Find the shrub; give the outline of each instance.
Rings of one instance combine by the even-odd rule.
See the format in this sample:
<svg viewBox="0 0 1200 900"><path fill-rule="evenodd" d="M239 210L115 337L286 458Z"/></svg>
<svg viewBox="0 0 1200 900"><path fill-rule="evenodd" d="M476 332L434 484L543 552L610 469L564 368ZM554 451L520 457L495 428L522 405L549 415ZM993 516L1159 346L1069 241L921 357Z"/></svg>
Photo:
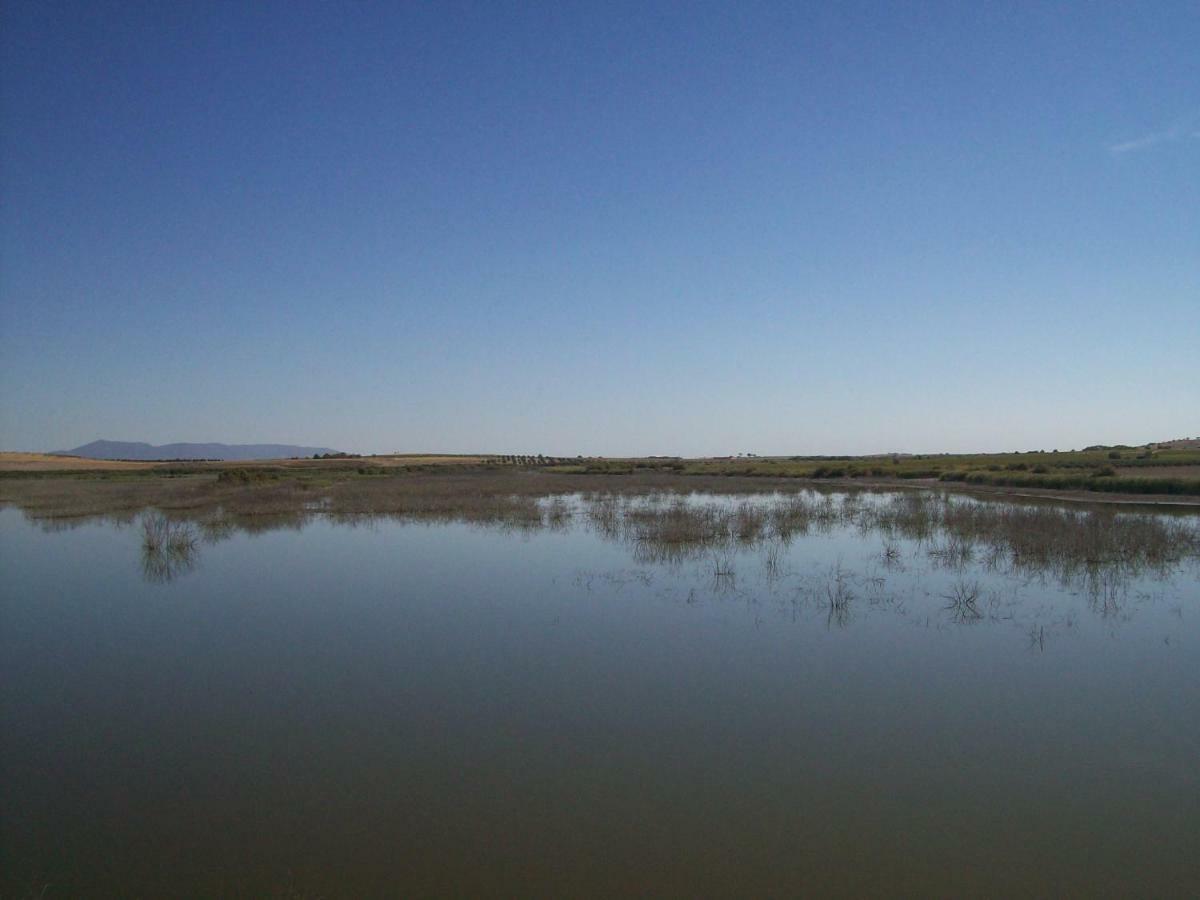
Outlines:
<svg viewBox="0 0 1200 900"><path fill-rule="evenodd" d="M845 477L847 472L845 467L831 466L818 466L812 473L812 477L817 478L836 478Z"/></svg>
<svg viewBox="0 0 1200 900"><path fill-rule="evenodd" d="M218 483L237 484L248 484L278 479L278 474L262 469L234 468L221 471L217 479Z"/></svg>

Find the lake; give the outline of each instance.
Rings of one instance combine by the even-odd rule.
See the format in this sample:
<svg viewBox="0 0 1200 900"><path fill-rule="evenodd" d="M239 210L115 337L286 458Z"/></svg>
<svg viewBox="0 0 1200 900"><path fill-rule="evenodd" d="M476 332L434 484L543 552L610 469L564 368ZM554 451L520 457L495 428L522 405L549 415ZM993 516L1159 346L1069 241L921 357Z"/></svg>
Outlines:
<svg viewBox="0 0 1200 900"><path fill-rule="evenodd" d="M923 493L803 493L792 496L570 496L537 500L534 516L330 516L315 508L285 520L164 519L151 512L68 520L31 518L12 505L0 510L3 896L243 896L648 895L1193 896L1200 892L1200 518Z"/></svg>

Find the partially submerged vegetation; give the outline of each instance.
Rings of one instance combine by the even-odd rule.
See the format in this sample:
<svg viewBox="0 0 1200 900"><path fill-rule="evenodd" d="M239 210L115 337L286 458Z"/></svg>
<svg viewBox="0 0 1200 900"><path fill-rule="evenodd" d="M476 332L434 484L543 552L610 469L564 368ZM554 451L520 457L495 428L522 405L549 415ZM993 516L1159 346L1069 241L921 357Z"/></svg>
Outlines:
<svg viewBox="0 0 1200 900"><path fill-rule="evenodd" d="M1132 501L1138 495L1200 494L1200 483L1153 476L1198 462L1195 448L1124 450L1101 448L1075 453L1014 454L1006 456L891 457L886 459L586 460L564 465L561 460L525 457L439 464L424 458L385 465L363 458L256 464L186 464L86 473L41 473L0 479L0 505L14 505L49 530L97 519L142 526L144 575L151 581L168 581L194 568L200 543L220 541L235 533L302 527L316 517L356 525L382 520L427 523L457 523L520 531L585 527L626 546L637 562L676 564L689 560L705 566L718 590L736 591L738 560L748 552L758 554L769 579L780 578L785 549L797 538L848 527L882 539L877 561L884 567L902 567L914 547L931 566L964 574L969 566L1027 577L1051 576L1102 598L1109 609L1118 589L1140 571L1161 571L1200 558L1200 519L1183 504L1174 517L1126 504L1064 506L1058 502L962 496L963 488L1041 490L1052 487L1094 490L1101 483ZM809 592L839 625L849 620L856 597L877 589L839 568ZM986 612L977 582L964 577L944 596L956 622L971 622ZM1137 492L1120 494L1136 482Z"/></svg>
<svg viewBox="0 0 1200 900"><path fill-rule="evenodd" d="M703 562L723 587L734 584L737 555L749 551L760 553L767 574L778 575L783 549L799 538L847 527L880 538L879 564L898 567L915 546L930 565L957 572L974 565L1024 576L1052 576L1100 591L1143 570L1162 570L1200 558L1200 517L1194 514L1166 515L1111 506L1069 507L1045 501L1014 502L963 497L945 489L897 491L842 486L812 489L794 480L731 476L666 477L652 471L619 480L600 475L560 476L511 469L484 474L458 470L435 476L299 478L268 473L243 476L236 469L220 475L106 480L31 479L0 482L0 503L18 506L26 516L53 530L94 519L141 525L146 577L163 582L192 567L199 542L221 540L233 533L301 527L316 517L356 525L385 519L421 523L461 523L510 530L560 529L574 524L626 545L636 561L651 563ZM980 612L978 592L966 581L947 598L962 622ZM832 612L844 613L855 591L845 574L831 579L827 592Z"/></svg>
<svg viewBox="0 0 1200 900"><path fill-rule="evenodd" d="M175 521L159 513L147 513L142 516L142 550L143 572L148 581L165 582L191 569L194 565L199 541L191 523L184 521Z"/></svg>

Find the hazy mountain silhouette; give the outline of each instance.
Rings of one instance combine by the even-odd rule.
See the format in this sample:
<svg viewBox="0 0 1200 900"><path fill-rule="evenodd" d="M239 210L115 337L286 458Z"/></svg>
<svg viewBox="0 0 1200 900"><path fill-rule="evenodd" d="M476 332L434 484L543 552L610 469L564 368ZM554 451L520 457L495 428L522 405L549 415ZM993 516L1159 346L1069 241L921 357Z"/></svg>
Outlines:
<svg viewBox="0 0 1200 900"><path fill-rule="evenodd" d="M245 460L294 457L337 452L328 448L275 444L244 444L230 445L219 443L175 443L157 446L142 442L129 442L98 440L70 450L56 451L52 455L68 455L94 459L121 460L219 459L226 460Z"/></svg>

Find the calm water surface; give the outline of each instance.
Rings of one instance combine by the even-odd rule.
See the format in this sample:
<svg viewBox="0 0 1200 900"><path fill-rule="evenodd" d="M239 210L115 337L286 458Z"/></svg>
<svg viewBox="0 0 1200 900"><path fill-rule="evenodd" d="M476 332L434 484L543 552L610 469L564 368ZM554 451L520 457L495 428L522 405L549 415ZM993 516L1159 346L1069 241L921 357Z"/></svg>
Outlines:
<svg viewBox="0 0 1200 900"><path fill-rule="evenodd" d="M1112 576L1014 566L976 553L950 560L933 539L887 538L845 521L780 542L757 541L722 552L655 553L605 534L579 513L559 527L517 530L462 524L308 522L300 528L212 535L184 559L148 560L139 523L94 522L57 530L1 510L2 896L125 896L652 895L1085 895L1196 896L1200 890L1200 580L1194 558Z"/></svg>

